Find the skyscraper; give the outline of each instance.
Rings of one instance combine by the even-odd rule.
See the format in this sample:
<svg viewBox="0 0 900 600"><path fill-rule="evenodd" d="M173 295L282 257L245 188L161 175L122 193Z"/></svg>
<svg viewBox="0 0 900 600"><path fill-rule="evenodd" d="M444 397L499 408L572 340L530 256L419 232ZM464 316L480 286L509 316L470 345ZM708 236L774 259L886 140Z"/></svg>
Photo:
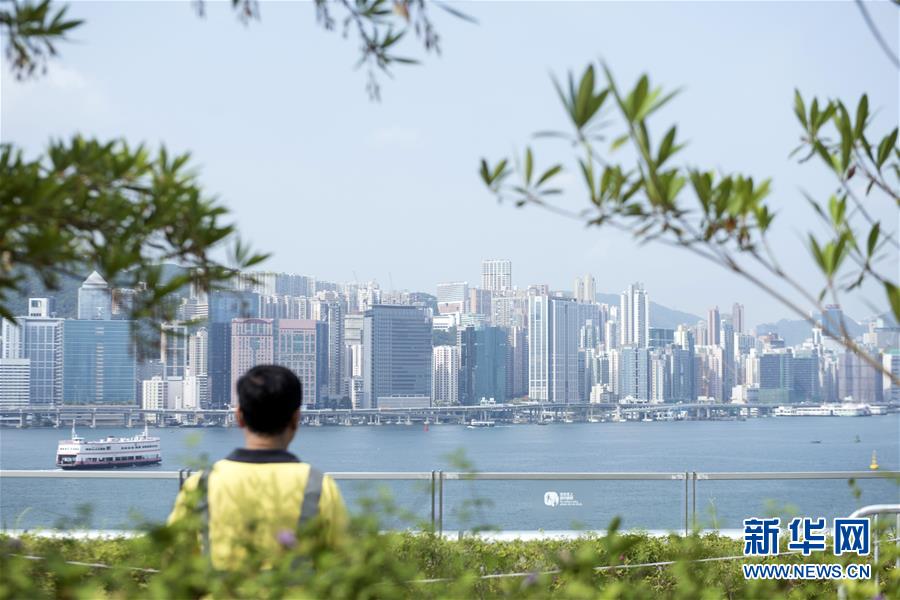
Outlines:
<svg viewBox="0 0 900 600"><path fill-rule="evenodd" d="M59 405L62 401L62 392L63 320L54 318L28 317L20 319L22 334L22 357L30 360L30 396L32 405Z"/></svg>
<svg viewBox="0 0 900 600"><path fill-rule="evenodd" d="M735 333L742 334L745 332L744 328L745 324L744 315L744 305L740 303L734 303L732 309L732 323Z"/></svg>
<svg viewBox="0 0 900 600"><path fill-rule="evenodd" d="M646 348L649 344L649 300L648 295L641 283L634 283L620 294L620 303L618 316L619 322L619 338L620 346L631 346L639 348Z"/></svg>
<svg viewBox="0 0 900 600"><path fill-rule="evenodd" d="M225 290L212 292L209 297L208 350L208 366L207 373L209 380L210 408L223 408L230 405L232 392L231 387L232 380L231 365L231 322L233 318L244 318L257 317L259 313L259 296L251 292Z"/></svg>
<svg viewBox="0 0 900 600"><path fill-rule="evenodd" d="M512 272L511 261L506 259L487 259L482 261L482 281L481 288L494 292L503 292L512 289Z"/></svg>
<svg viewBox="0 0 900 600"><path fill-rule="evenodd" d="M160 359L165 365L165 377L184 377L188 359L188 331L186 326L174 324L162 324L160 351Z"/></svg>
<svg viewBox="0 0 900 600"><path fill-rule="evenodd" d="M576 277L574 284L574 294L575 300L579 302L590 303L596 302L596 288L594 276L586 274L582 277Z"/></svg>
<svg viewBox="0 0 900 600"><path fill-rule="evenodd" d="M270 364L274 362L273 334L273 323L272 319L248 318L234 318L231 323L231 405L236 407L238 400L236 385L238 379L252 367L262 364Z"/></svg>
<svg viewBox="0 0 900 600"><path fill-rule="evenodd" d="M363 408L385 406L429 406L432 392L432 330L430 320L422 310L416 307L399 305L375 305L365 312L363 336Z"/></svg>
<svg viewBox="0 0 900 600"><path fill-rule="evenodd" d="M62 381L62 402L67 405L136 405L135 371L136 367L130 321L120 320L67 320L63 322Z"/></svg>
<svg viewBox="0 0 900 600"><path fill-rule="evenodd" d="M529 398L533 400L563 403L575 402L579 401L580 382L578 376L579 369L578 352L579 331L580 329L578 305L573 299L553 298L543 295L529 297Z"/></svg>
<svg viewBox="0 0 900 600"><path fill-rule="evenodd" d="M459 363L458 346L442 345L433 348L433 383L432 394L433 406L446 406L458 404Z"/></svg>
<svg viewBox="0 0 900 600"><path fill-rule="evenodd" d="M324 322L305 319L301 320L283 319L275 322L274 362L293 371L301 381L304 405L314 407L322 400L329 384L328 371L329 338L328 325Z"/></svg>
<svg viewBox="0 0 900 600"><path fill-rule="evenodd" d="M97 271L93 271L78 290L78 307L77 314L79 320L110 320L112 316L112 301L111 292L107 283Z"/></svg>
<svg viewBox="0 0 900 600"><path fill-rule="evenodd" d="M721 326L721 319L718 307L715 307L708 310L706 333L707 332L706 346L710 346L719 345L721 342L720 338Z"/></svg>

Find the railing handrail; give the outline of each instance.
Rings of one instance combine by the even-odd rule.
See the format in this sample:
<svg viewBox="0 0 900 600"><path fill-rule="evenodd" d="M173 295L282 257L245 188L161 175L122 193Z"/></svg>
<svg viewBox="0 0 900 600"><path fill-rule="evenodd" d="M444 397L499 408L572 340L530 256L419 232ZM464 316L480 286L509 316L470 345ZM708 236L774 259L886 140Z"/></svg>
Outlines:
<svg viewBox="0 0 900 600"><path fill-rule="evenodd" d="M896 514L900 515L900 504L877 504L863 507L853 512L848 518L859 518L883 514Z"/></svg>
<svg viewBox="0 0 900 600"><path fill-rule="evenodd" d="M683 480L690 477L699 480L797 480L820 479L875 479L900 477L900 471L795 471L701 472L568 472L544 471L490 471L476 472L454 471L439 471L445 480L535 480L539 481L558 480ZM177 479L184 476L184 471L74 470L55 470L1 469L0 478L61 478L136 479ZM326 473L336 479L347 480L419 480L432 478L432 471L337 471Z"/></svg>

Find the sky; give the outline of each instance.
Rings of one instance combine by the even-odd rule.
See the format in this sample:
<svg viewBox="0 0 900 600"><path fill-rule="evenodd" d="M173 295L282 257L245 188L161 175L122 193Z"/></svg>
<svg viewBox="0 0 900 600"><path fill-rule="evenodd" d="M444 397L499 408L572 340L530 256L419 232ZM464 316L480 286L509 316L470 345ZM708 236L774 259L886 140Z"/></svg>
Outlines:
<svg viewBox="0 0 900 600"><path fill-rule="evenodd" d="M262 3L260 20L243 26L225 4L208 3L205 19L187 2L75 2L69 15L86 20L40 80L21 83L11 78L5 56L0 83L0 139L37 154L49 139L80 133L105 138L121 137L191 153L205 187L230 208L243 238L259 250L274 253L264 268L300 273L338 282L378 280L382 287L434 292L438 281L466 281L478 285L482 258L511 258L515 285L544 284L571 291L575 276L592 273L599 291L617 293L636 280L643 282L654 302L702 315L710 306L742 302L751 325L795 315L747 282L685 252L658 245L639 246L623 233L593 228L543 211L497 203L481 183L476 171L481 157L498 158L534 143L540 166L569 157L562 143L532 140L534 131L565 128L564 115L549 78L605 59L623 86L645 73L667 89L683 88L682 93L650 122L660 132L675 122L688 144L681 163L774 178L772 203L779 212L772 239L785 268L812 289L819 283L803 240L815 224L801 191L827 198L836 181L818 164L798 165L787 157L800 136L792 108L795 87L807 97L840 98L853 106L864 91L877 111L872 131L887 132L898 121L898 75L873 38L853 2L749 3L727 2L473 2L453 4L479 20L471 25L435 9L432 15L442 40L441 56L427 55L412 40L401 48L424 64L395 69L393 78L382 78L382 101L369 101L355 41L318 27L311 2ZM868 5L873 19L896 52L900 11L885 1ZM870 287L843 302L848 314L862 319L887 306L879 289ZM577 210L586 207L585 191L574 174L563 173L561 206ZM882 199L868 208L896 232L898 214ZM894 255L885 266L896 277L899 263Z"/></svg>

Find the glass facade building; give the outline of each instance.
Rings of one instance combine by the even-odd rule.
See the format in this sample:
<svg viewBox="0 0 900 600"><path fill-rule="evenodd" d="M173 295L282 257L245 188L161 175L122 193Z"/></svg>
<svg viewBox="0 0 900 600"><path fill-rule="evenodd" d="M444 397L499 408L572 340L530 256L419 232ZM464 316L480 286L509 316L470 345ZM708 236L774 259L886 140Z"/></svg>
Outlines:
<svg viewBox="0 0 900 600"><path fill-rule="evenodd" d="M63 324L63 351L62 402L66 405L136 405L135 379L136 373L134 349L130 321L118 320L66 320Z"/></svg>
<svg viewBox="0 0 900 600"><path fill-rule="evenodd" d="M363 408L378 407L380 398L401 397L405 401L421 403L424 399L429 405L432 392L432 330L430 318L420 308L401 305L376 305L365 312L363 338Z"/></svg>

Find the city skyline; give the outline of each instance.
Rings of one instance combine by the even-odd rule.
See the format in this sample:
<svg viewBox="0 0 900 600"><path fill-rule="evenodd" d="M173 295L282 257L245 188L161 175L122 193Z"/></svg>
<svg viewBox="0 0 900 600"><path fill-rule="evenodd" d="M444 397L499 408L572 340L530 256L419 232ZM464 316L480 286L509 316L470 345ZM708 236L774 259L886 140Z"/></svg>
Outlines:
<svg viewBox="0 0 900 600"><path fill-rule="evenodd" d="M203 20L183 3L117 4L85 2L71 6L70 16L88 20L77 44L69 44L41 81L19 83L3 69L2 138L35 153L49 138L81 133L155 143L164 140L172 151L192 150L206 188L232 208L243 237L274 256L265 266L276 271L298 270L322 279L400 281L409 289L434 290L434 262L443 262L444 281L480 281L476 262L486 255L511 258L518 281L544 281L555 289L568 289L575 274L594 273L600 290L614 293L639 280L679 309L702 316L710 305L728 306L741 297L754 323L794 317L755 287L691 256L652 246L639 247L618 232L593 230L538 210L496 204L482 188L475 173L478 159L525 145L530 131L565 126L547 71L560 76L601 55L626 83L645 71L669 89L686 88L660 119L675 122L690 141L684 156L689 163L746 171L757 177L773 176L779 214L773 243L803 284L812 286L809 253L802 251L805 208L801 190L820 197L832 191L820 173L787 160L799 134L792 112L793 91L850 100L867 91L877 128L897 113L898 89L884 73L889 67L851 3L829 3L810 13L801 5L579 3L563 5L521 4L515 29L506 23L502 7L486 4L469 7L479 26L441 17L444 56L426 58L422 67L400 69L384 82L382 103L369 103L363 90L364 74L352 70L355 45L316 27L313 8L303 3L264 3L261 21L242 28L226 6L210 5ZM881 309L881 294L866 288L844 307L848 313L862 319ZM575 173L563 177L561 205L578 211L586 206ZM871 5L870 11L890 42L898 37L890 6ZM636 21L660 46L635 46L618 23ZM845 49L828 43L828 31L860 41ZM538 48L527 40L539 28L549 41ZM160 48L152 31L167 30L167 43ZM183 58L199 37L205 50ZM229 64L228 78L212 76ZM894 216L877 214L886 225ZM865 302L878 300L874 311Z"/></svg>

